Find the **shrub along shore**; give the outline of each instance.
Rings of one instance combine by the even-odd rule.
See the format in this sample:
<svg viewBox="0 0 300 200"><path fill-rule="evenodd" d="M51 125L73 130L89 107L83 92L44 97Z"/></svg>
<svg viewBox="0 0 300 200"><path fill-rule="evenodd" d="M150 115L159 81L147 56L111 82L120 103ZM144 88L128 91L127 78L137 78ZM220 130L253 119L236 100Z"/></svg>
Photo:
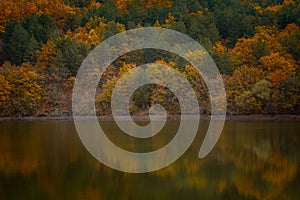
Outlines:
<svg viewBox="0 0 300 200"><path fill-rule="evenodd" d="M275 115L261 114L253 114L249 115L226 115L226 120L231 121L238 120L236 121L251 120L262 120L289 121L300 121L300 114L279 114ZM45 116L41 117L31 116L25 116L21 117L0 117L0 121L16 120L19 121L31 121L62 120L73 120L73 116L49 116L45 117ZM111 115L106 115L102 116L97 116L98 120L103 121L109 121L114 120L113 116ZM148 115L145 115L141 116L132 116L132 119L138 121L144 121L149 120L149 119ZM167 120L180 120L182 116L178 115L168 115ZM186 120L191 119L197 119L197 116L193 115L186 115L182 118ZM199 120L210 120L210 116L208 115L201 115ZM88 117L84 117L81 119L88 119ZM123 118L123 120L127 120L129 119ZM160 118L158 118L154 120L158 120Z"/></svg>

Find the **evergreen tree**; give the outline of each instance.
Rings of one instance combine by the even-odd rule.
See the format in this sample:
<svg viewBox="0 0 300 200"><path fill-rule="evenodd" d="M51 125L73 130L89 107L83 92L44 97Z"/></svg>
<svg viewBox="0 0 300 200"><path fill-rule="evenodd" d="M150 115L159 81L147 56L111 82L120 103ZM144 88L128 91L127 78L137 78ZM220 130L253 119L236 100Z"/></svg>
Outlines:
<svg viewBox="0 0 300 200"><path fill-rule="evenodd" d="M21 65L24 60L24 57L27 53L27 49L29 45L30 47L30 36L28 32L22 27L20 23L12 22L7 25L4 36L3 37L3 49L5 56L6 54L6 59L10 60L12 64Z"/></svg>
<svg viewBox="0 0 300 200"><path fill-rule="evenodd" d="M33 14L25 17L24 21L21 23L23 27L27 30L31 37L32 35L38 43L45 43L49 38L55 34L55 29L56 27L55 22L53 18L47 15L42 14L42 15Z"/></svg>
<svg viewBox="0 0 300 200"><path fill-rule="evenodd" d="M83 43L79 43L74 39L67 36L68 37L63 37L59 38L56 40L56 44L58 48L58 53L56 54L60 55L60 59L63 63L63 64L69 71L71 75L71 76L75 76L82 62L87 55L89 51L88 46Z"/></svg>

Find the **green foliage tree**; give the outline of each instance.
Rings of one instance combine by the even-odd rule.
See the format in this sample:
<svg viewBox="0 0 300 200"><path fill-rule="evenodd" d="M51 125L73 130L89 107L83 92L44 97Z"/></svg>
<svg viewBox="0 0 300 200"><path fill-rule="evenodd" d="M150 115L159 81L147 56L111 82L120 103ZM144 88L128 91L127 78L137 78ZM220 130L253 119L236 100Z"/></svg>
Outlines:
<svg viewBox="0 0 300 200"><path fill-rule="evenodd" d="M101 2L101 6L95 13L96 16L100 16L105 18L106 19L110 21L120 21L122 17L122 13L121 12L116 6L114 2L114 0L106 0L108 1L103 1Z"/></svg>
<svg viewBox="0 0 300 200"><path fill-rule="evenodd" d="M24 29L20 23L14 22L10 22L12 23L7 24L3 38L3 51L5 56L7 56L4 58L9 60L14 64L20 65L24 61L24 57L29 55L27 54L32 53L27 51L28 47L30 44L30 38L31 40L29 33ZM35 42L37 41L32 40Z"/></svg>
<svg viewBox="0 0 300 200"><path fill-rule="evenodd" d="M68 69L71 75L71 76L75 76L82 62L87 55L89 51L89 49L86 44L85 44L81 42L79 43L74 39L70 37L66 36L67 37L62 37L58 38L55 42L56 43L58 50L57 54L58 53L60 57L61 63L63 65Z"/></svg>
<svg viewBox="0 0 300 200"><path fill-rule="evenodd" d="M214 18L211 14L205 15L201 13L199 14L188 15L186 18L186 26L187 34L193 38L198 41L203 42L204 38L208 38L212 45L213 44L220 39L218 28L216 26Z"/></svg>
<svg viewBox="0 0 300 200"><path fill-rule="evenodd" d="M63 27L65 32L69 30L73 32L75 32L76 28L78 28L81 24L82 26L82 22L84 19L84 17L78 14L71 14L73 15L68 15L65 20L64 23L64 27Z"/></svg>
<svg viewBox="0 0 300 200"><path fill-rule="evenodd" d="M42 43L45 43L51 36L56 35L54 31L56 26L53 18L46 15L41 15L33 14L25 17L22 22L10 22L6 25L5 30L3 37L3 54L4 54L2 62L8 60L12 63L18 65L24 62L29 62L34 65L35 61L35 54L36 50L40 49Z"/></svg>
<svg viewBox="0 0 300 200"><path fill-rule="evenodd" d="M254 27L258 25L257 13L252 7L247 4L245 4L241 1L232 0L225 3L221 1L217 1L217 3L213 4L214 1L210 2L216 21L216 25L219 31L222 38L226 40L229 47L233 47L236 42L238 38L245 37L251 37L254 33Z"/></svg>
<svg viewBox="0 0 300 200"><path fill-rule="evenodd" d="M33 36L35 40L40 43L45 43L51 37L55 35L55 32L56 26L54 18L48 15L42 14L43 15L32 14L34 15L29 15L25 17L23 21L21 23L22 25L27 31L30 35L32 38Z"/></svg>
<svg viewBox="0 0 300 200"><path fill-rule="evenodd" d="M232 74L234 70L231 62L231 58L228 52L228 49L219 42L218 42L213 46L212 46L211 50L208 51L211 56L216 64L220 72L220 73L230 75Z"/></svg>
<svg viewBox="0 0 300 200"><path fill-rule="evenodd" d="M289 24L294 23L300 26L300 9L299 4L291 3L283 6L276 14L276 18L278 22L278 25L282 28L286 27Z"/></svg>
<svg viewBox="0 0 300 200"><path fill-rule="evenodd" d="M91 2L93 0L63 0L65 3L66 4L71 6L80 7L82 8L88 6Z"/></svg>

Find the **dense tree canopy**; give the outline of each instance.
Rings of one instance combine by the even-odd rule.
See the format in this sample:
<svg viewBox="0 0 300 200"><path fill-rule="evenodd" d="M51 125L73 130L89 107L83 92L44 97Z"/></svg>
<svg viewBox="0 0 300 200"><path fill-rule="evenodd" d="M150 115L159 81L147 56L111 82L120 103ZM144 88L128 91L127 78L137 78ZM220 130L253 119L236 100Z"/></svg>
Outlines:
<svg viewBox="0 0 300 200"><path fill-rule="evenodd" d="M0 6L0 105L0 115L58 115L70 113L70 103L73 83L78 69L88 53L105 39L120 32L133 28L153 26L176 30L188 35L201 44L213 58L224 78L227 93L228 105L228 112L234 114L265 113L300 113L300 4L299 0L248 0L244 1L238 0L114 0L45 0L41 1L3 0ZM201 77L190 64L180 57L167 52L149 49L132 52L124 55L114 62L104 74L97 90L96 103L98 114L109 114L111 93L116 82L127 71L142 64L157 62L162 63L177 70L185 76L194 88L200 104L202 113L210 113L209 104L209 94ZM180 113L178 102L173 93L165 87L153 85L149 85L141 88L134 93L130 107L132 113L145 113L153 103L159 103L165 106L170 113ZM195 56L200 52L190 52Z"/></svg>

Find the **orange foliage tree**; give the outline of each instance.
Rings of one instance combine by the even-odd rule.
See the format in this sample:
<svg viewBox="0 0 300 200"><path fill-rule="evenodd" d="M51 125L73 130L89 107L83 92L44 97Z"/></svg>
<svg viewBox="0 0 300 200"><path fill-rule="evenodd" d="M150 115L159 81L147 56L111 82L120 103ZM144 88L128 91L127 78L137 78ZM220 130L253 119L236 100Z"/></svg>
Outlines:
<svg viewBox="0 0 300 200"><path fill-rule="evenodd" d="M2 0L0 6L0 33L4 32L4 30L6 23L10 20L17 21L21 21L25 16L33 13L37 11L38 10L37 6L34 2L30 1L18 0Z"/></svg>
<svg viewBox="0 0 300 200"><path fill-rule="evenodd" d="M235 103L240 105L240 110L243 107L252 110L252 112L258 112L260 111L249 106L257 103L257 98L254 97L252 92L250 91L255 82L251 84L250 88L239 90L241 85L247 85L248 81L260 77L256 82L264 79L270 83L272 88L271 97L268 102L269 106L268 111L273 113L276 112L281 112L287 109L287 105L290 108L297 105L294 102L289 104L290 99L286 91L288 88L283 87L284 84L299 73L299 61L297 60L298 56L297 49L300 49L299 41L293 41L297 38L297 34L300 33L299 27L294 24L289 24L284 30L280 31L274 27L261 26L256 28L256 34L250 38L241 38L237 43L233 49L229 50L229 53L231 57L231 62L236 70L235 71L232 77L228 78L227 87L230 100L236 101ZM241 74L247 72L249 68L253 68L250 70L260 70L259 74L249 76ZM243 65L249 66L247 69L240 70ZM241 81L237 78L242 76L246 78ZM245 105L245 99L248 99L248 106ZM256 108L261 107L261 104L257 104ZM292 45L287 44L290 39Z"/></svg>
<svg viewBox="0 0 300 200"><path fill-rule="evenodd" d="M62 26L65 18L70 14L74 14L79 11L79 9L68 6L61 0L30 0L26 1L22 0L2 0L0 6L0 33L4 32L4 28L6 24L9 20L16 21L21 21L27 15L33 14L33 13L50 15L54 17L58 23L58 24Z"/></svg>

